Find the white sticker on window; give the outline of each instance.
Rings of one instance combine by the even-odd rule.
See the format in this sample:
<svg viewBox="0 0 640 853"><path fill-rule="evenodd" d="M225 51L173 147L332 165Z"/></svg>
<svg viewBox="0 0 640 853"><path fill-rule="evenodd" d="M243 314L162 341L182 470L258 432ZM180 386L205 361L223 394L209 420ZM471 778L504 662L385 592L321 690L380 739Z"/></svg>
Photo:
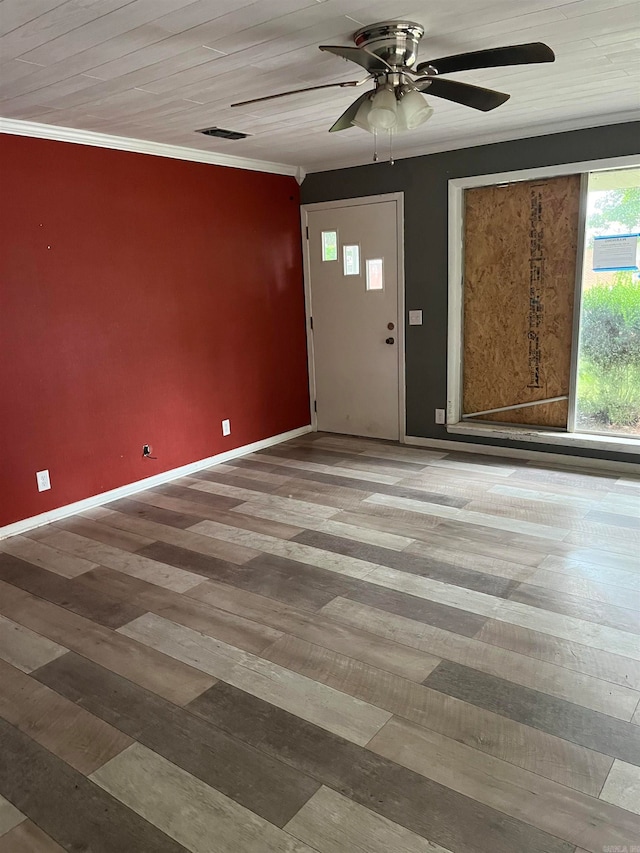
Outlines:
<svg viewBox="0 0 640 853"><path fill-rule="evenodd" d="M322 261L338 261L338 248L337 231L322 231Z"/></svg>
<svg viewBox="0 0 640 853"><path fill-rule="evenodd" d="M377 259L367 259L366 264L366 291L376 291L383 290L384 286L383 267L383 261L382 257Z"/></svg>
<svg viewBox="0 0 640 853"><path fill-rule="evenodd" d="M343 272L345 276L355 276L360 274L359 245L343 245Z"/></svg>

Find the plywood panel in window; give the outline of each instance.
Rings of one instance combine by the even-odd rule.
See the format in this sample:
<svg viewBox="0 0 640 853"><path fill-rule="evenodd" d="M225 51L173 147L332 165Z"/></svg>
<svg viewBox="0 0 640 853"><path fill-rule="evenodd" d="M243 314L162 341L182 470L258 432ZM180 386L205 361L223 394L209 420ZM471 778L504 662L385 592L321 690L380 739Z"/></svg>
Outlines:
<svg viewBox="0 0 640 853"><path fill-rule="evenodd" d="M577 175L467 190L465 194L465 215L463 409L465 415L569 395L569 389L581 176ZM566 427L568 402L562 401L478 416L482 420L560 427Z"/></svg>

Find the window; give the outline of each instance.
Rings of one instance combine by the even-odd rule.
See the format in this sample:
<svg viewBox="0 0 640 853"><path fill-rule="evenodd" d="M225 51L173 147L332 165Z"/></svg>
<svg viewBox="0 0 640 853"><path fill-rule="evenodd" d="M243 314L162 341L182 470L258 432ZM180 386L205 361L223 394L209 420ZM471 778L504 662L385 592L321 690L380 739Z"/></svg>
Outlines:
<svg viewBox="0 0 640 853"><path fill-rule="evenodd" d="M379 258L380 259L367 259L366 264L366 291L380 291L384 289L383 259Z"/></svg>
<svg viewBox="0 0 640 853"><path fill-rule="evenodd" d="M322 261L338 261L338 238L337 231L321 231L322 247Z"/></svg>
<svg viewBox="0 0 640 853"><path fill-rule="evenodd" d="M452 211L447 421L451 432L497 433L515 438L519 435L533 441L568 442L570 433L585 446L598 446L597 441L613 442L630 452L640 452L640 168L628 157L621 168L595 171L596 164L577 164L574 174L557 167L507 175L459 179L449 182Z"/></svg>
<svg viewBox="0 0 640 853"><path fill-rule="evenodd" d="M640 169L593 173L589 174L584 259L582 277L577 374L575 427L582 432L601 432L640 437L640 278L638 268L638 242L640 230Z"/></svg>
<svg viewBox="0 0 640 853"><path fill-rule="evenodd" d="M360 276L360 262L359 255L360 247L357 245L343 245L343 274L346 276Z"/></svg>

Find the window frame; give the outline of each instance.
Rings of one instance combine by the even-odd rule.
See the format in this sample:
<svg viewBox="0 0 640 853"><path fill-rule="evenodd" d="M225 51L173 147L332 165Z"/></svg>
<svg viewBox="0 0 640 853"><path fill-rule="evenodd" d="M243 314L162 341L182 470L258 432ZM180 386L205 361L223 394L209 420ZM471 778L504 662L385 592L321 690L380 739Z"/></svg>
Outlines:
<svg viewBox="0 0 640 853"><path fill-rule="evenodd" d="M575 431L578 352L588 178L590 172L640 167L640 157L636 155L625 156L539 167L530 169L452 179L448 183L448 317L446 430L454 434L485 437L598 449L607 449L640 455L640 440L611 434L581 433ZM462 413L463 309L464 233L464 193L466 189L576 174L582 176L579 218L579 243L577 256L568 421L566 431L508 425L495 425L463 420Z"/></svg>

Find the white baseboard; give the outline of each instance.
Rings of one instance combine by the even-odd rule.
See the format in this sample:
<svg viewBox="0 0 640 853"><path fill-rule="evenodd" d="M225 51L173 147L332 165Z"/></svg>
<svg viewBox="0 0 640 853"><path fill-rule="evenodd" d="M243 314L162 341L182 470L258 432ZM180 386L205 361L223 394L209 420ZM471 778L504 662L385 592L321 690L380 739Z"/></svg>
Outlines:
<svg viewBox="0 0 640 853"><path fill-rule="evenodd" d="M516 458L533 461L542 462L549 466L556 464L563 467L583 468L600 471L610 471L634 476L640 476L640 467L637 463L611 460L601 458L576 456L544 451L537 451L506 446L490 445L458 441L407 436L404 443L411 445L427 447L452 451L472 452L478 454Z"/></svg>
<svg viewBox="0 0 640 853"><path fill-rule="evenodd" d="M301 436L311 431L312 427L308 425L212 456L135 482L49 511L36 516L30 517L0 528L0 540L82 512L89 509L120 499L222 463Z"/></svg>

